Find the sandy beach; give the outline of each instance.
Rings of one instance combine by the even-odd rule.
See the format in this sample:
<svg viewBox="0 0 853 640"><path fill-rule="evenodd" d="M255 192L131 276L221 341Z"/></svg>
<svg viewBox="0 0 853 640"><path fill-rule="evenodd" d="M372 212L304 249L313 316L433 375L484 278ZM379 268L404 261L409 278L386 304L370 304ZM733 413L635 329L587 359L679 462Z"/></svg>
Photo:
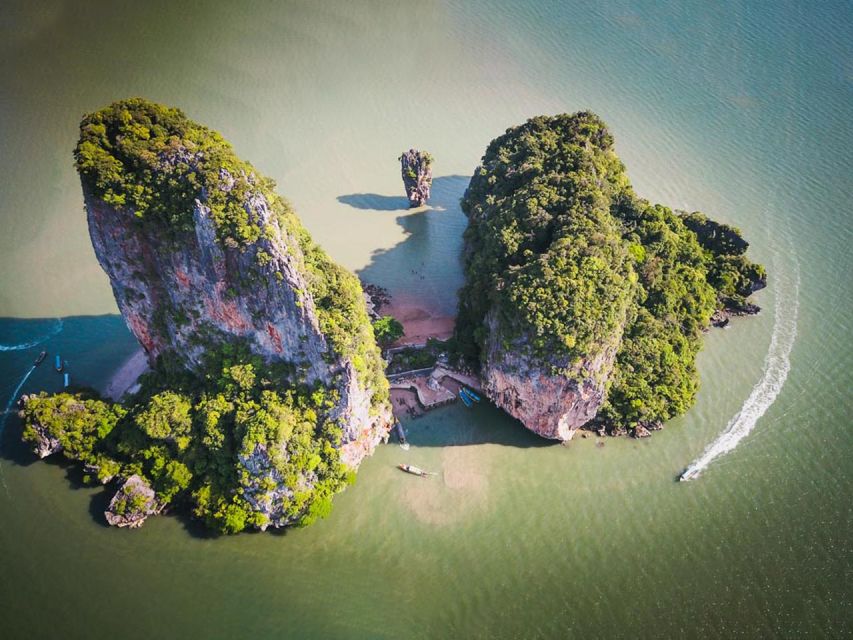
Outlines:
<svg viewBox="0 0 853 640"><path fill-rule="evenodd" d="M113 400L118 401L135 384L139 377L149 369L146 357L144 351L140 348L132 355L117 369L104 389L103 394Z"/></svg>
<svg viewBox="0 0 853 640"><path fill-rule="evenodd" d="M414 304L392 301L381 308L382 315L390 315L397 319L404 327L404 336L393 345L400 346L419 344L424 344L430 338L445 340L452 336L455 324L455 317L449 316L436 315Z"/></svg>

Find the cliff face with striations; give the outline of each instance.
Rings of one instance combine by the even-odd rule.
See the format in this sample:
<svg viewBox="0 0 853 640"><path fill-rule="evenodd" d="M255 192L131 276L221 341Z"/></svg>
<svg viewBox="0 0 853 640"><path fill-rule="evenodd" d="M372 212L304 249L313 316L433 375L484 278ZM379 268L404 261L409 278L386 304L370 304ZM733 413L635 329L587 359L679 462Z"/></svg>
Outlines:
<svg viewBox="0 0 853 640"><path fill-rule="evenodd" d="M554 363L541 361L528 356L526 340L520 338L507 349L498 337L501 331L497 313L493 312L485 319L489 332L484 358L483 379L484 391L495 404L514 417L536 434L549 439L570 440L575 430L595 417L606 396L606 381L614 366L616 345L604 345L591 356L573 364L564 358L561 362L563 373L554 376ZM621 326L614 337L619 338Z"/></svg>
<svg viewBox="0 0 853 640"><path fill-rule="evenodd" d="M590 113L534 118L491 142L461 202L469 221L465 236L466 286L461 290L456 335L461 354L480 371L488 397L532 431L549 439L568 440L579 427L593 423L617 431L629 430L643 436L660 422L685 411L693 401L698 384L694 358L701 345L701 336L715 310L736 304L748 309L743 298L766 283L764 269L743 257L748 245L735 228L714 223L698 213L679 213L636 197L613 147L613 140L602 121Z"/></svg>
<svg viewBox="0 0 853 640"><path fill-rule="evenodd" d="M187 367L200 369L210 340L241 339L251 344L251 350L269 360L286 360L303 366L306 378L329 382L332 368L322 359L329 346L318 325L314 302L308 291L302 253L296 239L282 229L263 194L253 193L242 202L249 220L270 232L249 245L232 247L218 242L207 194L203 193L192 203L192 229L175 241L160 234L160 230L140 223L132 209L112 207L92 194L84 185L84 196L91 238L98 261L108 275L122 316L144 349L153 367L161 355L178 356ZM213 187L227 194L235 179L223 168L219 183Z"/></svg>
<svg viewBox="0 0 853 640"><path fill-rule="evenodd" d="M90 413L110 411L105 404L76 397L35 397L23 410L31 426L29 440L37 443L40 428L61 441L83 441L74 457L97 471L105 463L123 483L107 519L136 526L181 494L191 494L195 514L225 532L311 521L327 513L331 496L353 479L349 475L387 433L392 420L383 365L357 279L332 261L312 240L288 205L274 190L274 184L237 156L219 134L188 119L181 111L138 99L116 103L83 119L75 157L81 180L90 234L97 259L109 277L120 312L146 353L154 373L132 407L118 411L112 435L94 426L83 432L69 418L68 406ZM146 492L127 492L129 477Z"/></svg>

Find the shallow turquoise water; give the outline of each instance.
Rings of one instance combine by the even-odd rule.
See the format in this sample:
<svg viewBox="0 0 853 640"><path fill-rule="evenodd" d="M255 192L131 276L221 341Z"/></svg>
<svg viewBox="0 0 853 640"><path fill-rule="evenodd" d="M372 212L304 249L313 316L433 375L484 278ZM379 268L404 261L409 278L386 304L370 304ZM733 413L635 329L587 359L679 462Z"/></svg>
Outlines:
<svg viewBox="0 0 853 640"><path fill-rule="evenodd" d="M21 425L9 415L0 442L0 630L2 637L151 637L394 637L841 636L850 633L851 518L851 272L851 9L849 3L607 3L537 2L194 3L10 5L0 23L0 123L2 188L0 197L0 345L22 344L51 333L62 316L62 331L30 349L0 351L0 401L4 405L40 349L63 353L75 381L101 385L133 348L90 247L70 155L80 114L120 97L139 94L174 104L226 134L241 154L276 179L318 241L351 269L441 313L451 312L460 279L458 253L464 221L456 203L489 140L530 115L591 108L608 120L637 192L653 200L706 213L741 227L772 276L769 289L757 297L766 312L709 335L699 361L704 384L695 408L647 442L579 440L566 447L547 446L494 409L448 407L409 424L411 452L387 445L363 465L356 485L338 498L330 518L307 530L212 540L179 518L157 518L138 532L116 531L102 526L103 495L77 485L62 464L36 464L17 442ZM791 324L797 327L783 388L749 435L692 483L675 483L675 476L723 430L764 376L764 360L792 340ZM395 157L410 145L429 149L436 158L436 196L429 211L405 210ZM403 460L442 472L434 483L403 477L392 467ZM26 382L22 390L58 389L62 381L45 363Z"/></svg>

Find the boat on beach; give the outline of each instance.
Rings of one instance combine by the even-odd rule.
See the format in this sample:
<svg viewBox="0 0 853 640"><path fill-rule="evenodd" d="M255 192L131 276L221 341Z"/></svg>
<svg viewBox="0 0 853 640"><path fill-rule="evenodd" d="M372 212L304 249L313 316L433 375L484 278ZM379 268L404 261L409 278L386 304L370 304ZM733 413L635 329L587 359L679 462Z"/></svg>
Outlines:
<svg viewBox="0 0 853 640"><path fill-rule="evenodd" d="M46 357L47 353L46 351L41 351L37 358L34 361L34 366L38 366L39 365L43 362Z"/></svg>
<svg viewBox="0 0 853 640"><path fill-rule="evenodd" d="M435 475L435 473L429 472L412 465L406 464L399 464L398 468L405 472L421 477L427 477L431 475Z"/></svg>

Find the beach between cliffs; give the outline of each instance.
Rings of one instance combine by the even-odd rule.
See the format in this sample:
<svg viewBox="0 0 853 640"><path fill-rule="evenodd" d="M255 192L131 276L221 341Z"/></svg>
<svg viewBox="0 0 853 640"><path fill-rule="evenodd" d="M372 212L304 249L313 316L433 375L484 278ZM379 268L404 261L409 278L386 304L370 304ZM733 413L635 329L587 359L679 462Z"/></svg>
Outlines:
<svg viewBox="0 0 853 640"><path fill-rule="evenodd" d="M147 359L142 348L138 348L132 355L123 362L113 374L102 391L103 395L115 401L119 401L124 395L136 385L138 380L141 375L149 370Z"/></svg>
<svg viewBox="0 0 853 640"><path fill-rule="evenodd" d="M397 341L392 346L399 346L420 345L425 344L430 339L446 340L452 337L455 324L455 317L438 315L434 314L413 302L398 302L392 299L389 304L381 308L382 315L391 315L403 325L404 336Z"/></svg>

